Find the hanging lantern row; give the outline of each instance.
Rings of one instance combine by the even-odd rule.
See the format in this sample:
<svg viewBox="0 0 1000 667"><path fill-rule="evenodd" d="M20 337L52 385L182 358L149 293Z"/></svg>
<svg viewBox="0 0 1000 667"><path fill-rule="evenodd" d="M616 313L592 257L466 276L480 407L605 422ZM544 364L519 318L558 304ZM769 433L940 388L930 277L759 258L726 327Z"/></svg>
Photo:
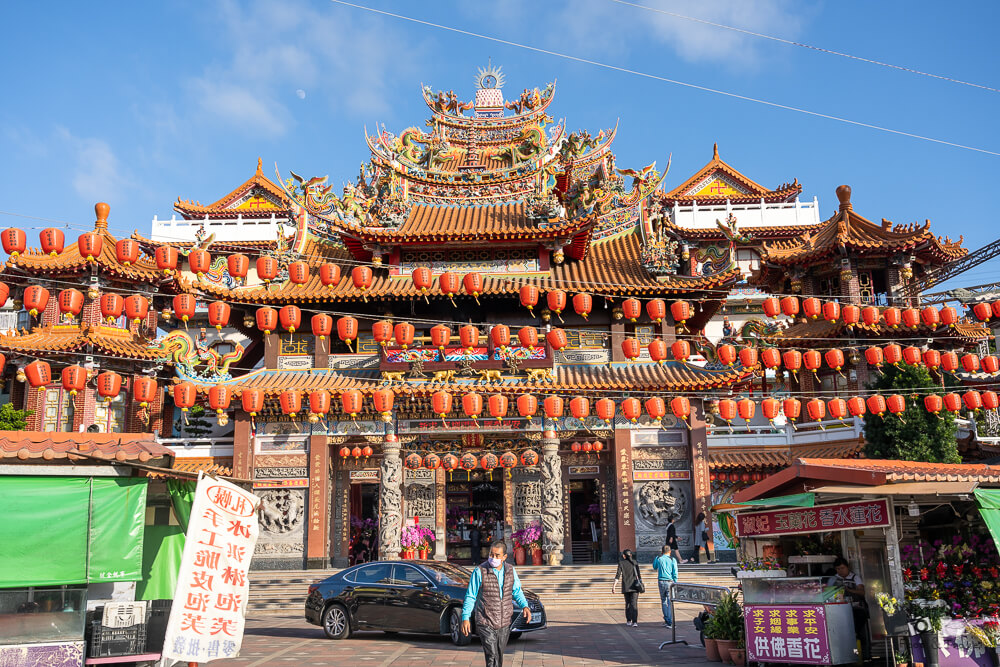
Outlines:
<svg viewBox="0 0 1000 667"><path fill-rule="evenodd" d="M887 411L902 419L901 415L906 409L905 399L902 395L896 394L886 397L877 394L868 397L836 398L825 401L816 397L805 402L806 413L811 421L822 422L828 415L842 422L847 416L862 417L868 412L883 418ZM802 415L803 402L796 398L788 398L781 400L773 398L765 398L760 401L761 414L774 426L774 419L783 414L793 428ZM720 399L716 406L718 414L727 424L732 433L732 422L738 417L744 421L748 429L751 421L756 415L757 403L748 398L736 399Z"/></svg>
<svg viewBox="0 0 1000 667"><path fill-rule="evenodd" d="M967 373L984 372L991 375L1000 372L1000 359L994 355L979 356L973 353L967 353L960 356L954 352L940 352L936 350L922 350L914 346L902 347L897 344L890 344L882 348L873 345L865 350L866 362L880 371L886 363L898 367L901 362L911 365L923 365L932 370L940 369L949 373L955 373L960 369Z"/></svg>
<svg viewBox="0 0 1000 667"><path fill-rule="evenodd" d="M149 308L149 300L144 296L136 294L125 297L115 293L104 293L98 299L101 318L109 322L114 322L124 313L132 323L138 324L148 316ZM62 290L57 294L56 301L60 313L65 319L73 320L81 315L86 297L80 290L70 288ZM22 297L23 308L33 317L37 317L44 312L50 302L50 291L44 287L36 285L25 287ZM173 299L173 314L186 323L195 313L195 297L189 294L178 294ZM213 303L209 310L210 321L220 329L228 323L230 306L222 301ZM6 304L10 294L9 285L0 282L0 307Z"/></svg>
<svg viewBox="0 0 1000 667"><path fill-rule="evenodd" d="M932 306L926 306L922 309L889 307L881 309L875 306L863 306L852 304L843 304L833 301L822 301L816 297L809 297L801 300L793 295L780 298L771 296L763 300L762 306L766 317L776 318L782 315L793 318L801 316L811 320L823 319L832 324L840 321L850 329L859 324L869 327L882 323L893 329L905 328L916 330L921 325L933 329L943 326L953 327L961 320L955 307L945 306L939 309ZM978 319L989 319L989 315L1000 316L1000 302L991 310L990 304L983 304L986 308L975 311Z"/></svg>
<svg viewBox="0 0 1000 667"><path fill-rule="evenodd" d="M356 460L362 457L366 460L375 454L372 447L368 445L362 446L357 445L353 447L343 446L338 452L342 460L346 460L348 457L352 457Z"/></svg>
<svg viewBox="0 0 1000 667"><path fill-rule="evenodd" d="M709 476L711 481L728 482L755 482L762 481L767 475L761 472L728 473L724 472L718 473L712 472Z"/></svg>

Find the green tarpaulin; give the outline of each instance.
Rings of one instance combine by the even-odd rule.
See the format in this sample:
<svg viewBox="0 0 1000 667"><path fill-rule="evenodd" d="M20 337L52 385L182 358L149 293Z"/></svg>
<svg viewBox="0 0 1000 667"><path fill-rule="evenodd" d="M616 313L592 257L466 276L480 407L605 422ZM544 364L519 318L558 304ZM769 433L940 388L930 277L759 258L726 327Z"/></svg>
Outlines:
<svg viewBox="0 0 1000 667"><path fill-rule="evenodd" d="M769 498L764 498L750 501L734 503L732 504L747 506L747 507L764 506L808 507L813 507L815 503L815 494L811 493L802 493Z"/></svg>
<svg viewBox="0 0 1000 667"><path fill-rule="evenodd" d="M164 599L172 599L176 585L185 543L185 535L189 521L197 482L191 481L167 480L167 487L175 515L180 525L166 526L147 526L143 550L143 578L137 585L137 599L143 600Z"/></svg>
<svg viewBox="0 0 1000 667"><path fill-rule="evenodd" d="M4 507L4 517L0 524L0 588L72 584L108 581L133 581L141 578L142 549L147 480L135 478L24 477L0 477L0 507Z"/></svg>
<svg viewBox="0 0 1000 667"><path fill-rule="evenodd" d="M974 493L980 512L991 534L996 545L1000 545L1000 489L988 489L976 488Z"/></svg>

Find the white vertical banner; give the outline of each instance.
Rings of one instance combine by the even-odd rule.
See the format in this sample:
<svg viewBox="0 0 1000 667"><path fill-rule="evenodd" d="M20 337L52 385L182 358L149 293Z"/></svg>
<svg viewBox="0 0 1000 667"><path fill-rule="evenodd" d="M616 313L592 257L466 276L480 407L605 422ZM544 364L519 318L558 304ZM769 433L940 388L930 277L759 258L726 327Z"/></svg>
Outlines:
<svg viewBox="0 0 1000 667"><path fill-rule="evenodd" d="M196 488L176 590L168 621L162 654L165 664L169 659L201 663L238 656L243 637L249 590L248 572L258 535L257 509L260 501L254 494L224 480L201 476Z"/></svg>

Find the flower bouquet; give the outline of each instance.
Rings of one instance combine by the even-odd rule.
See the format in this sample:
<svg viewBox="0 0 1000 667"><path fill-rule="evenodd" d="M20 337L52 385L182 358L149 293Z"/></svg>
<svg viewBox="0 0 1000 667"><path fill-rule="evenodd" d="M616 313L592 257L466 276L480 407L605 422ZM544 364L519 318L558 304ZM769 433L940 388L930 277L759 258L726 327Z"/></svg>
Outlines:
<svg viewBox="0 0 1000 667"><path fill-rule="evenodd" d="M531 553L532 564L539 565L543 563L541 544L542 529L540 522L534 521L526 527L515 532L511 535L515 545L515 560L517 564L524 564L525 552ZM521 554L517 553L520 549Z"/></svg>
<svg viewBox="0 0 1000 667"><path fill-rule="evenodd" d="M786 573L777 559L773 557L749 557L745 556L739 560L738 567L737 578L743 579L750 578L781 578L786 576Z"/></svg>
<svg viewBox="0 0 1000 667"><path fill-rule="evenodd" d="M403 529L400 542L403 550L403 559L414 559L417 550L423 542L423 538L420 526L407 526Z"/></svg>

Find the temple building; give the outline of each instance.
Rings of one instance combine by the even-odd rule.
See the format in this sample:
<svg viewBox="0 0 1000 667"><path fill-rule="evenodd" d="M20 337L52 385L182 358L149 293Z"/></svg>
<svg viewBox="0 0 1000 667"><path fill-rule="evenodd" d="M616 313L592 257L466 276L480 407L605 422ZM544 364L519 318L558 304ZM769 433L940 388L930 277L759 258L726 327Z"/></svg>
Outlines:
<svg viewBox="0 0 1000 667"><path fill-rule="evenodd" d="M477 558L473 537L525 540L524 529L538 525L543 559L551 563L607 561L626 546L644 557L659 553L669 520L674 519L684 554L693 548L695 517L746 483L786 466L799 456L838 458L858 455L863 444L857 420L841 429L798 428L755 414L741 431L719 409L724 399L860 390L870 375L860 348L895 331L765 313L772 295L822 295L830 301L884 305L899 284L965 253L960 244L936 238L926 227L876 225L852 212L849 191L839 191L841 211L825 222L797 182L767 190L714 155L708 165L669 192L653 158L643 169L618 168L612 148L618 128L573 132L549 115L555 84L505 97L503 71L491 65L478 71L473 99L422 88L430 119L396 133L380 125L364 137L370 157L339 194L326 177L265 175L261 159L251 177L210 205L178 199L172 220L153 219L151 234L116 240L107 231L108 206L100 203L93 238L83 234L76 244L12 254L2 274L15 299L40 313L0 339L7 366L10 402L32 410L30 429L152 434L173 452L172 469L225 474L251 485L263 500L255 568L336 567L404 552L416 526L435 535L432 557L466 564ZM724 359L723 347L829 349L829 338L852 339L843 369L796 373ZM984 338L984 329L962 321L926 332L938 349L971 347ZM121 376L121 389L109 398L99 379L105 370ZM36 287L81 293L39 304ZM138 301L119 308L114 296L146 298L150 309L134 317ZM35 358L51 364L47 382L25 370ZM69 365L83 367L82 385L59 381Z"/></svg>

